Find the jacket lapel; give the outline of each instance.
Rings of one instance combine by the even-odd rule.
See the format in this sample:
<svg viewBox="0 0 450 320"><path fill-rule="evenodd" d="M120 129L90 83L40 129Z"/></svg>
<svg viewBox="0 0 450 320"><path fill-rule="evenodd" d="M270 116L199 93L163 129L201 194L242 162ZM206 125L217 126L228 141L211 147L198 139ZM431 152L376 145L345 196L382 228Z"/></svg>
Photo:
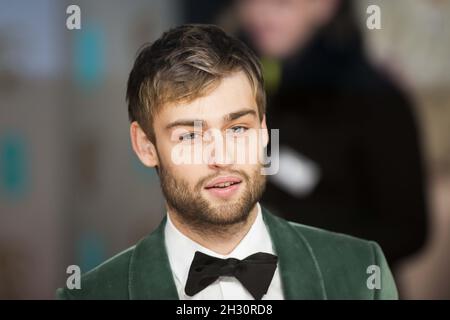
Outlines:
<svg viewBox="0 0 450 320"><path fill-rule="evenodd" d="M323 280L320 269L311 247L300 231L295 229L289 222L273 215L266 209L262 207L263 218L269 230L274 248L279 260L280 273L285 300L300 299L326 299L326 293Z"/></svg>
<svg viewBox="0 0 450 320"><path fill-rule="evenodd" d="M164 236L164 229L167 217L164 217L157 229L137 244L131 258L129 270L129 295L130 299L139 299L158 300L162 299L169 300L175 300L179 299L166 250Z"/></svg>
<svg viewBox="0 0 450 320"><path fill-rule="evenodd" d="M284 296L286 300L297 299L326 299L326 293L320 269L313 252L309 244L302 234L285 220L273 215L262 206L263 219L268 227L275 251L279 258L279 266ZM131 258L129 270L129 289L130 299L145 299L156 300L160 299L175 300L179 299L166 250L164 236L164 229L167 217L164 217L157 229L137 244Z"/></svg>

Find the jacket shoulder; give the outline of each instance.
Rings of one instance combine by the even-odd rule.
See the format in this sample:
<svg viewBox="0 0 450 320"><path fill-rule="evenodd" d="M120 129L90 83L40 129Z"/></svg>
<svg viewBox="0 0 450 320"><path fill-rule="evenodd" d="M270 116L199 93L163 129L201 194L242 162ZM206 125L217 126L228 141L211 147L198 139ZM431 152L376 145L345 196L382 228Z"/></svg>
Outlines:
<svg viewBox="0 0 450 320"><path fill-rule="evenodd" d="M314 247L314 251L323 250L327 251L336 249L342 252L350 250L349 251L353 252L356 250L360 250L365 251L372 248L374 242L345 234L331 231L315 227L305 225L294 222L288 221L288 223Z"/></svg>
<svg viewBox="0 0 450 320"><path fill-rule="evenodd" d="M128 287L129 279L129 268L131 257L135 248L135 245L119 253L81 276L81 288L77 289L59 288L56 292L57 299L74 299L78 300L89 299L128 299L129 293Z"/></svg>
<svg viewBox="0 0 450 320"><path fill-rule="evenodd" d="M307 244L314 258L323 278L326 289L328 293L328 298L354 298L355 288L360 288L360 294L362 294L368 299L398 299L397 291L393 277L387 262L381 248L376 242L362 239L352 236L292 222L288 222ZM371 275L374 274L374 270L379 273L380 287L370 289Z"/></svg>

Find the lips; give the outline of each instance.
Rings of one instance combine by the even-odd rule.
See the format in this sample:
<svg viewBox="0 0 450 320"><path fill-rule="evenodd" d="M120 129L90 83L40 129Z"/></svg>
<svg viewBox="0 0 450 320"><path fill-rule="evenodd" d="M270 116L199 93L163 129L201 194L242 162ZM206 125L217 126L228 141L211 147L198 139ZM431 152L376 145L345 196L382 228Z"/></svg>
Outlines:
<svg viewBox="0 0 450 320"><path fill-rule="evenodd" d="M227 177L220 177L215 179L208 183L205 187L206 192L211 196L212 196L216 199L229 200L236 195L241 188L242 179L237 177L229 176Z"/></svg>
<svg viewBox="0 0 450 320"><path fill-rule="evenodd" d="M214 189L212 188L222 189L227 188L233 185L241 183L243 181L240 178L231 176L228 176L224 177L220 177L213 180L205 186L205 189Z"/></svg>

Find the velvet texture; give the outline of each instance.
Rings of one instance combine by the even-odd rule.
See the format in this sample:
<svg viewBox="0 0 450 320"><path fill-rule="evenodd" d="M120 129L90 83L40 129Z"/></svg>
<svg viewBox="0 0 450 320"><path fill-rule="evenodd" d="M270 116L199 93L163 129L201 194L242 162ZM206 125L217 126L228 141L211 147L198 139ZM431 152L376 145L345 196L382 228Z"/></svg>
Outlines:
<svg viewBox="0 0 450 320"><path fill-rule="evenodd" d="M268 227L279 262L283 291L285 299L398 299L397 290L392 275L382 251L376 243L287 221L270 213L267 209L262 208L263 219ZM132 247L117 255L82 276L80 289L59 288L56 293L57 299L179 299L165 248L164 233L166 216L156 230ZM381 289L368 289L367 280L372 274L367 273L367 268L373 264L380 268Z"/></svg>

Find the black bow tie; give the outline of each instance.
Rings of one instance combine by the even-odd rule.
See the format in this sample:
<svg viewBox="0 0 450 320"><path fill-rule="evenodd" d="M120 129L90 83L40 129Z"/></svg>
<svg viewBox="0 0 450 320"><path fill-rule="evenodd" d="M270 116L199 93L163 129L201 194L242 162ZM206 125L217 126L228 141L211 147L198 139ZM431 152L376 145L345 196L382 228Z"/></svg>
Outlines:
<svg viewBox="0 0 450 320"><path fill-rule="evenodd" d="M200 252L196 251L195 255L190 268L188 277L185 288L186 295L192 296L201 291L215 281L221 276L233 276L240 281L243 286L250 292L255 299L259 300L267 291L273 277L277 264L278 257L271 254L260 252L253 254L242 260L233 258L223 259L210 256Z"/></svg>

